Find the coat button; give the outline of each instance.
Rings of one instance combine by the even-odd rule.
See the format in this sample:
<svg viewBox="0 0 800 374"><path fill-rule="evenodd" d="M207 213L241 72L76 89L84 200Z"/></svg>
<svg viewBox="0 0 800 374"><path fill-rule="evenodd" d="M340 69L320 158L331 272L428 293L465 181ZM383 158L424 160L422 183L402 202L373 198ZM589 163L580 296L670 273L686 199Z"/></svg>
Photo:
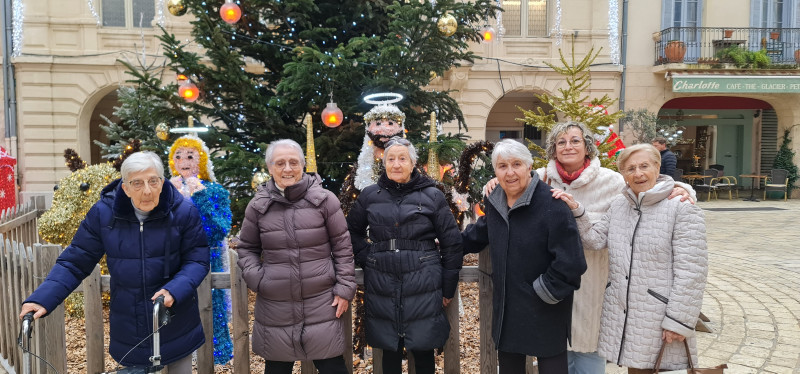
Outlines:
<svg viewBox="0 0 800 374"><path fill-rule="evenodd" d="M625 280L628 280L630 278L627 276L625 276Z"/></svg>

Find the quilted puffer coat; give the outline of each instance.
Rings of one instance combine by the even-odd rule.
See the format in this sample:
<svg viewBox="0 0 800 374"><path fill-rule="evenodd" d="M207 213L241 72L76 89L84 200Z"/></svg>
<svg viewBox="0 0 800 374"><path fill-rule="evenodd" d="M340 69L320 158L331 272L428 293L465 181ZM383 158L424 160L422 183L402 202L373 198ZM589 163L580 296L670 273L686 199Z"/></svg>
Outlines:
<svg viewBox="0 0 800 374"><path fill-rule="evenodd" d="M486 215L467 227L462 234L465 252L476 253L490 245L493 292L492 336L498 350L535 356L550 357L565 352L569 341L573 292L580 287L580 279L586 268L581 242L575 222L566 204L552 198L550 187L540 181L536 173L532 173L532 179L528 187L511 208L508 209L506 196L501 187L496 188L487 199Z"/></svg>
<svg viewBox="0 0 800 374"><path fill-rule="evenodd" d="M575 291L572 312L572 338L569 350L577 352L596 352L599 336L600 322L604 293L608 276L608 253L607 248L595 250L584 247L584 254L588 268L581 278L581 288ZM625 181L621 174L601 166L600 160L595 157L577 179L569 184L564 183L557 170L556 160L550 160L546 168L540 168L536 170L540 178L554 188L563 190L571 194L575 200L583 205L590 222L594 223L600 220L608 210L613 200L618 197L625 187ZM694 190L688 184L676 183L678 187L686 189L692 198L696 198Z"/></svg>
<svg viewBox="0 0 800 374"><path fill-rule="evenodd" d="M443 346L449 335L449 325L442 305L443 297L452 298L455 294L463 257L460 233L443 193L435 186L432 180L414 170L409 182L402 184L390 181L383 172L377 184L365 187L347 217L357 263L365 270L365 330L367 342L376 348L397 350L401 337L406 348L412 350L428 350Z"/></svg>
<svg viewBox="0 0 800 374"><path fill-rule="evenodd" d="M268 360L287 361L325 359L341 355L345 348L341 319L335 317L336 308L331 306L335 295L351 301L356 290L351 243L344 216L338 200L333 193L322 188L318 174L304 174L301 180L285 189L283 196L272 180L262 185L247 207L237 247L239 256L238 265L242 268L245 284L257 294L252 340L254 352Z"/></svg>
<svg viewBox="0 0 800 374"><path fill-rule="evenodd" d="M629 189L615 199L604 218L593 225L581 206L574 211L585 247L598 248L609 247L609 281L604 300L598 353L618 365L641 369L653 369L660 346L663 328L678 333L688 338L693 362L697 363L694 329L701 307L707 272L707 260L704 215L699 207L681 202L677 199L667 199L675 185L670 177L661 175L652 189L637 196ZM687 368L688 363L683 343L675 341L666 348L661 368L672 370Z"/></svg>
<svg viewBox="0 0 800 374"><path fill-rule="evenodd" d="M58 306L93 270L105 253L111 278L110 325L110 355L119 362L137 343L142 342L120 363L125 366L149 366L152 349L152 295L162 288L168 290L175 300L170 310L176 315L169 324L160 329L162 364L168 364L186 356L201 346L205 341L199 315L196 289L209 271L209 250L198 211L191 201L184 199L168 180L164 182L158 204L141 224L136 216L131 201L121 188L122 180L116 180L103 189L100 200L90 209L69 246L62 253L43 284L24 302L36 302L51 311Z"/></svg>

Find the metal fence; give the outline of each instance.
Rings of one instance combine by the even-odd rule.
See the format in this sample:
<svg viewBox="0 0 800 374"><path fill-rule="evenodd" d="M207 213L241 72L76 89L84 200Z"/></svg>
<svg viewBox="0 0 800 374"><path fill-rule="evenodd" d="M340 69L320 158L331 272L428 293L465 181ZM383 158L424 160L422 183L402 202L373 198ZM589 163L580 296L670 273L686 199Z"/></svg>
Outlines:
<svg viewBox="0 0 800 374"><path fill-rule="evenodd" d="M800 50L800 28L743 28L721 27L675 27L662 30L653 34L653 39L655 43L655 65L677 62L690 63L720 63L729 61L720 60L720 52L731 47L741 48L747 51L764 51L774 65L793 65L798 63L795 58L795 51ZM681 43L685 51L680 61L675 61L669 56L672 48L677 48Z"/></svg>

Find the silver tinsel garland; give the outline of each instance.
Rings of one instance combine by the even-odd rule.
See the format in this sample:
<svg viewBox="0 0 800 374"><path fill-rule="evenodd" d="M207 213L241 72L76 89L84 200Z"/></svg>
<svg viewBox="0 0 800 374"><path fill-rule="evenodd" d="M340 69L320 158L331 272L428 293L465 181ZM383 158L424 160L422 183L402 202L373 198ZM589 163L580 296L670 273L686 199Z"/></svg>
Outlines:
<svg viewBox="0 0 800 374"><path fill-rule="evenodd" d="M98 13L97 12L94 2L94 0L87 0L88 6L90 11L95 19L98 26L102 25L101 24L101 19Z"/></svg>
<svg viewBox="0 0 800 374"><path fill-rule="evenodd" d="M16 57L21 54L22 46L23 32L24 10L23 0L14 0L12 6L13 17L12 20L12 57Z"/></svg>
<svg viewBox="0 0 800 374"><path fill-rule="evenodd" d="M501 10L497 10L495 16L497 24L497 37L501 39L504 35L506 30L505 29L503 24L503 20L502 16L503 12ZM498 7L502 8L502 0L496 0L497 4Z"/></svg>
<svg viewBox="0 0 800 374"><path fill-rule="evenodd" d="M559 46L561 45L563 35L562 32L561 27L562 9L561 4L561 0L556 0L555 4L556 8L556 13L555 20L553 28L551 32L556 38L556 45Z"/></svg>
<svg viewBox="0 0 800 374"><path fill-rule="evenodd" d="M157 23L160 27L164 27L165 21L164 9L165 7L165 0L157 0L156 5L156 19Z"/></svg>
<svg viewBox="0 0 800 374"><path fill-rule="evenodd" d="M618 0L609 0L609 6L608 17L609 21L608 25L609 29L609 33L610 59L613 64L620 64L619 25L619 5Z"/></svg>

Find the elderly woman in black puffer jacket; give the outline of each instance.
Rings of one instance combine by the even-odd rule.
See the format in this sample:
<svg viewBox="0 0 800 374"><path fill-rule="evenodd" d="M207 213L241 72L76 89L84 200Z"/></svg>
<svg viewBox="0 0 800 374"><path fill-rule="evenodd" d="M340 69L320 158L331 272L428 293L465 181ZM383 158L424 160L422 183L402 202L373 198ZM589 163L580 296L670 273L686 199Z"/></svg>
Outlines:
<svg viewBox="0 0 800 374"><path fill-rule="evenodd" d="M347 218L356 263L364 269L366 319L365 323L367 344L384 350L383 372L387 374L401 373L402 348L413 351L417 374L435 373L433 349L444 345L450 328L443 311L455 294L462 261L462 246L460 233L444 195L429 178L415 170L416 151L408 140L396 137L388 142L384 151L383 160L386 171L381 175L377 183L363 189Z"/></svg>

